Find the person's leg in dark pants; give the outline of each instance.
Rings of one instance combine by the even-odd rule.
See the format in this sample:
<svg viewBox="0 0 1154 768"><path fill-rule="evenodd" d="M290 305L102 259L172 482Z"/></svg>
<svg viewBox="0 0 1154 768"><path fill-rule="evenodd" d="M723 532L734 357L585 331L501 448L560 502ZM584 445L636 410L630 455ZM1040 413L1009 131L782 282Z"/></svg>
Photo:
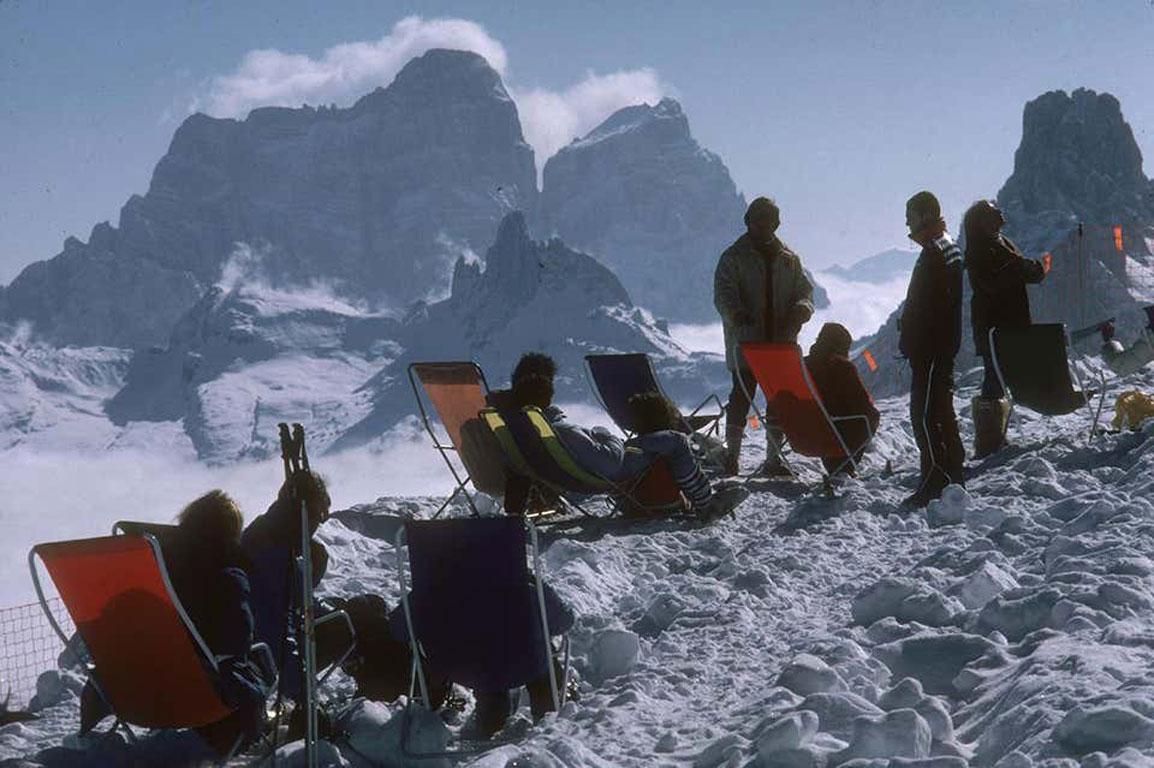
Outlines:
<svg viewBox="0 0 1154 768"><path fill-rule="evenodd" d="M937 433L931 436L935 443L935 451L939 445L945 460L940 462L947 473L950 483L964 485L964 469L965 453L958 426L953 397L954 387L953 360L936 360L933 370L929 408L931 429Z"/></svg>
<svg viewBox="0 0 1154 768"><path fill-rule="evenodd" d="M510 716L515 710L516 700L515 691L487 691L473 690L476 702L474 713L474 723L478 736L485 739L490 738L502 729Z"/></svg>
<svg viewBox="0 0 1154 768"><path fill-rule="evenodd" d="M743 440L746 420L751 407L751 398L756 392L756 380L751 371L739 368L732 372L732 387L726 407L726 444L728 452L724 475L732 476L738 474L740 451Z"/></svg>
<svg viewBox="0 0 1154 768"><path fill-rule="evenodd" d="M910 415L912 431L920 454L920 476L919 485L924 485L930 475L935 463L934 448L929 438L927 408L930 382L929 378L931 361L921 360L910 360L912 375L910 397Z"/></svg>
<svg viewBox="0 0 1154 768"><path fill-rule="evenodd" d="M984 372L980 395L984 399L991 400L995 400L1003 398L1005 393L993 364L991 355L983 355L983 360Z"/></svg>

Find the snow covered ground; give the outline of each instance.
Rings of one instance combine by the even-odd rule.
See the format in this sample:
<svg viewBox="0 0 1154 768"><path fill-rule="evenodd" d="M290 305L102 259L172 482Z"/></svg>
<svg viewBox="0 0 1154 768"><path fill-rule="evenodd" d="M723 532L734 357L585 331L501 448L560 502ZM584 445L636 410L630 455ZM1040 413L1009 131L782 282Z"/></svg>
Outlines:
<svg viewBox="0 0 1154 768"><path fill-rule="evenodd" d="M571 636L582 697L535 727L520 719L510 726L517 739L468 763L481 768L605 768L611 766L935 766L1134 766L1154 764L1154 426L1088 443L1084 413L1048 420L1023 412L1014 418L1011 448L975 468L966 491L952 487L943 501L907 518L894 514L913 481L913 445L905 423L906 400L882 401L883 428L863 479L849 482L833 500L799 485L785 490L749 481L752 494L733 517L706 527L663 521L545 536L548 579L581 616ZM391 533L403 516L428 514L436 499L393 497L350 509L321 529L333 555L325 590L344 595L373 589L397 600ZM52 745L75 744L76 683L47 676L40 721L0 727L0 758L28 757ZM402 765L397 755L395 708L365 703L348 717L354 748L330 752L334 762ZM760 434L752 434L744 465L751 470L759 459ZM108 746L87 756L103 765L124 754ZM1138 388L1154 391L1154 372L1147 371ZM817 480L815 466L803 463L805 481ZM423 736L436 742L441 727L434 724Z"/></svg>

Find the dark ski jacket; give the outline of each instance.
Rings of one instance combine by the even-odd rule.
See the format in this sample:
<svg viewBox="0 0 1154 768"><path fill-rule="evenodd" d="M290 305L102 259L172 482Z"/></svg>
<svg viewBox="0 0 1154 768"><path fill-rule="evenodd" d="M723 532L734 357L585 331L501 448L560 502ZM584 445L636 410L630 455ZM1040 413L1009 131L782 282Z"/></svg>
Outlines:
<svg viewBox="0 0 1154 768"><path fill-rule="evenodd" d="M962 279L963 258L961 251L948 234L943 234L924 246L914 268L899 323L900 329L899 349L902 355L911 360L952 360L959 350L961 341Z"/></svg>
<svg viewBox="0 0 1154 768"><path fill-rule="evenodd" d="M984 356L989 354L989 329L1007 329L1027 327L1032 323L1026 284L1041 282L1045 275L1042 262L1025 258L1010 239L1000 234L995 238L966 243L965 263L973 293L971 301L971 323L977 354Z"/></svg>
<svg viewBox="0 0 1154 768"><path fill-rule="evenodd" d="M285 679L282 686L291 698L296 693L298 661L295 638L287 633L290 612L300 604L300 584L294 561L300 535L300 507L291 501L278 499L246 528L242 536L241 545L246 561L251 587L253 612L257 639L268 644ZM310 541L314 587L319 583L327 567L328 553L324 546L314 538ZM285 656L294 660L293 664L285 664Z"/></svg>

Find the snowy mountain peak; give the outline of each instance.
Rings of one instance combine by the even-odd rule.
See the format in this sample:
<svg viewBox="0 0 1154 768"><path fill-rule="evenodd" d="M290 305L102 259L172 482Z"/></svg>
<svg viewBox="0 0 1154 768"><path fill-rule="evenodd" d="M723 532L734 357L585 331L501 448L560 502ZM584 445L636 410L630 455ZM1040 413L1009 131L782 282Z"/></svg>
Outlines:
<svg viewBox="0 0 1154 768"><path fill-rule="evenodd" d="M681 138L692 141L687 120L679 102L666 96L656 105L640 104L623 108L614 113L585 137L574 140L573 145L585 146L632 131L640 131L655 127L665 130L672 138Z"/></svg>
<svg viewBox="0 0 1154 768"><path fill-rule="evenodd" d="M1130 126L1124 119L1119 101L1111 94L1079 89L1070 94L1063 91L1050 91L1027 103L1024 110L1022 140L1015 154L1014 171L998 194L999 203L1011 214L1035 215L1050 212L1068 213L1078 220L1106 226L1118 223L1119 217L1133 221L1154 219L1154 185L1143 174L1143 158Z"/></svg>
<svg viewBox="0 0 1154 768"><path fill-rule="evenodd" d="M430 92L449 99L465 98L470 99L495 97L512 105L512 100L508 94L499 75L482 56L472 51L445 49L432 49L406 63L388 87L380 87L358 100L353 110L370 109L380 107L387 91L400 98L427 99Z"/></svg>

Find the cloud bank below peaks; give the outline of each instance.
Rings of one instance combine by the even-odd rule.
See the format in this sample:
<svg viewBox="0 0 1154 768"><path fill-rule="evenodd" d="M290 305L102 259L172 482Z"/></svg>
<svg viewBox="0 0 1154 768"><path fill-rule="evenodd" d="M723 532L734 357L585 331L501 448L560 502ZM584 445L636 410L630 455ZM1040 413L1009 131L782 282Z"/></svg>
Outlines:
<svg viewBox="0 0 1154 768"><path fill-rule="evenodd" d="M561 90L536 87L523 89L509 83L507 53L502 43L475 21L451 18L429 19L411 15L396 23L390 32L379 40L346 42L329 47L316 57L272 49L259 49L246 52L235 71L212 78L203 93L192 100L191 109L220 117L244 117L251 109L262 106L297 107L305 103L346 105L375 87L387 85L408 61L434 48L469 50L481 55L503 78L518 107L526 140L533 147L539 166L573 139L585 134L618 109L640 103L655 103L669 92L652 68L624 70L602 75L589 71L581 81Z"/></svg>

